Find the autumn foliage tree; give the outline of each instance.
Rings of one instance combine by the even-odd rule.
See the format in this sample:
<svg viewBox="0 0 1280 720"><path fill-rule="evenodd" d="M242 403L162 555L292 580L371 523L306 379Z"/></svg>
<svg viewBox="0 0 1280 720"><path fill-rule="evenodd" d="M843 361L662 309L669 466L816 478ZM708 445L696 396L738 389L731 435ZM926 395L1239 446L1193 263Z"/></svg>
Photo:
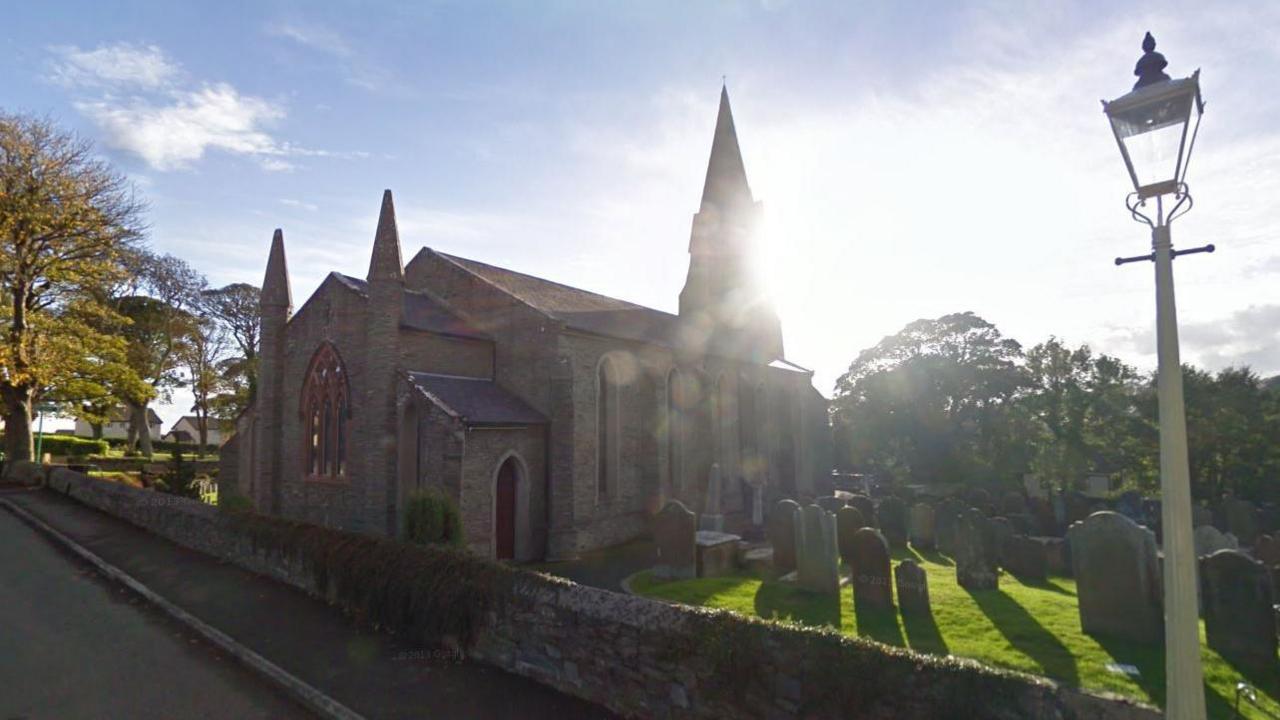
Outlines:
<svg viewBox="0 0 1280 720"><path fill-rule="evenodd" d="M101 371L129 374L121 362L124 349L119 339L102 330L114 310L97 302L100 288L117 281L125 270L121 257L142 242L144 205L125 178L95 156L91 144L41 118L0 113L0 295L0 319L5 331L0 342L0 394L5 422L5 454L11 460L32 459L31 421L33 404L52 387L64 390L73 382L102 382Z"/></svg>

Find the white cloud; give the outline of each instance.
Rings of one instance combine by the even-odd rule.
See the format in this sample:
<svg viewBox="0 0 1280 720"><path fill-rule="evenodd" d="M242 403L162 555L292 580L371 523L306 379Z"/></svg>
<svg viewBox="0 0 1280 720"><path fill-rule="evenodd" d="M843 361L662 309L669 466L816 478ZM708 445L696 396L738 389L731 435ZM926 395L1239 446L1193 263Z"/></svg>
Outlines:
<svg viewBox="0 0 1280 720"><path fill-rule="evenodd" d="M295 199L287 198L283 198L279 200L280 204L294 208L306 210L313 213L319 209L316 204L310 203Z"/></svg>
<svg viewBox="0 0 1280 720"><path fill-rule="evenodd" d="M141 46L126 43L121 43L84 51L74 46L54 47L53 51L60 59L53 63L51 76L55 81L67 86L111 86L130 86L147 89L156 89L168 85L180 75L180 68L168 60L161 49L153 45Z"/></svg>
<svg viewBox="0 0 1280 720"><path fill-rule="evenodd" d="M352 54L352 50L343 37L336 32L317 25L292 22L283 22L269 25L266 29L267 34L274 37L286 38L304 46L341 58L349 58Z"/></svg>

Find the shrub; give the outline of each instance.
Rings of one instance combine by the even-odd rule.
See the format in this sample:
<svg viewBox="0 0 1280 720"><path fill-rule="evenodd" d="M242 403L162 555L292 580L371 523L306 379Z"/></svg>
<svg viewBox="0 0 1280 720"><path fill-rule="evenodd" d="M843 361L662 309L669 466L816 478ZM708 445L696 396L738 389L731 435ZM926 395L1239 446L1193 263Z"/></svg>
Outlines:
<svg viewBox="0 0 1280 720"><path fill-rule="evenodd" d="M423 545L432 544L442 544L461 547L462 539L460 514L457 506L447 494L438 488L432 487L412 492L407 501L405 511L405 538L410 542Z"/></svg>
<svg viewBox="0 0 1280 720"><path fill-rule="evenodd" d="M108 451L109 445L105 440L95 440L67 435L45 434L42 439L40 452L63 457L85 457L98 454L104 454Z"/></svg>
<svg viewBox="0 0 1280 720"><path fill-rule="evenodd" d="M220 510L228 512L241 513L253 512L255 509L250 499L243 495L229 491L220 490L217 505Z"/></svg>
<svg viewBox="0 0 1280 720"><path fill-rule="evenodd" d="M167 469L162 479L163 489L167 492L181 496L195 498L199 497L199 490L195 485L196 475L194 467L186 461L181 450L175 450Z"/></svg>

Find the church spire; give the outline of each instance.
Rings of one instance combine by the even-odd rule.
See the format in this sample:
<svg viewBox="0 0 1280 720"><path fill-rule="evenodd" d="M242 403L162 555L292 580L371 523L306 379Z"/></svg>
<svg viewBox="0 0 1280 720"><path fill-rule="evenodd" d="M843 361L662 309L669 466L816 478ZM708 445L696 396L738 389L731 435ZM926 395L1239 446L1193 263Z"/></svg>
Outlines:
<svg viewBox="0 0 1280 720"><path fill-rule="evenodd" d="M744 205L749 206L752 198L739 145L726 86L722 85L718 114L702 198L702 209L714 205L725 211L732 207Z"/></svg>
<svg viewBox="0 0 1280 720"><path fill-rule="evenodd" d="M291 308L292 304L290 283L288 274L282 229L277 228L274 232L260 298L263 307L284 308Z"/></svg>
<svg viewBox="0 0 1280 720"><path fill-rule="evenodd" d="M383 196L367 279L370 283L376 280L403 280L403 267L394 207L391 190L386 189Z"/></svg>

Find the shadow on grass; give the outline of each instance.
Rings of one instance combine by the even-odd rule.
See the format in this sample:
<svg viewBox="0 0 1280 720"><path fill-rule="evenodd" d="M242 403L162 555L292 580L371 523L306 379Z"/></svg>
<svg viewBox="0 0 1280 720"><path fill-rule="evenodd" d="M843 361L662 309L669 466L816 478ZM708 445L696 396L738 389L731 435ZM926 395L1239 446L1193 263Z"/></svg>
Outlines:
<svg viewBox="0 0 1280 720"><path fill-rule="evenodd" d="M914 547L909 547L906 551L900 551L894 555L896 560L907 559L912 559L918 562L927 562L938 565L949 567L954 565L953 561L935 549L930 549Z"/></svg>
<svg viewBox="0 0 1280 720"><path fill-rule="evenodd" d="M906 633L907 641L911 649L921 652L938 655L949 655L949 648L941 635L932 613L919 614L903 612L902 617L902 623Z"/></svg>
<svg viewBox="0 0 1280 720"><path fill-rule="evenodd" d="M832 594L811 592L781 583L765 582L760 585L755 598L754 606L756 614L763 618L794 621L805 625L841 627L841 595L837 593Z"/></svg>
<svg viewBox="0 0 1280 720"><path fill-rule="evenodd" d="M1166 702L1165 661L1164 645L1152 645L1101 635L1090 635L1097 641L1116 663L1131 665L1137 668L1140 674L1130 679L1145 691L1156 705L1164 708ZM1229 701L1206 683L1205 693L1207 716L1211 718L1231 718L1236 717L1233 709L1234 699Z"/></svg>
<svg viewBox="0 0 1280 720"><path fill-rule="evenodd" d="M855 611L858 635L886 644L901 647L907 647L907 642L898 623L898 616L896 610L893 606L886 608L870 607L855 603Z"/></svg>
<svg viewBox="0 0 1280 720"><path fill-rule="evenodd" d="M1078 686L1080 681L1075 656L1054 634L1050 632L1023 607L1004 591L998 590L968 591L981 610L1013 646L1040 666L1041 674Z"/></svg>
<svg viewBox="0 0 1280 720"><path fill-rule="evenodd" d="M1019 583L1026 587L1055 593L1065 595L1071 597L1075 597L1076 593L1057 583L1051 578L1036 578L1022 577L1005 569L1005 572L1017 579Z"/></svg>

